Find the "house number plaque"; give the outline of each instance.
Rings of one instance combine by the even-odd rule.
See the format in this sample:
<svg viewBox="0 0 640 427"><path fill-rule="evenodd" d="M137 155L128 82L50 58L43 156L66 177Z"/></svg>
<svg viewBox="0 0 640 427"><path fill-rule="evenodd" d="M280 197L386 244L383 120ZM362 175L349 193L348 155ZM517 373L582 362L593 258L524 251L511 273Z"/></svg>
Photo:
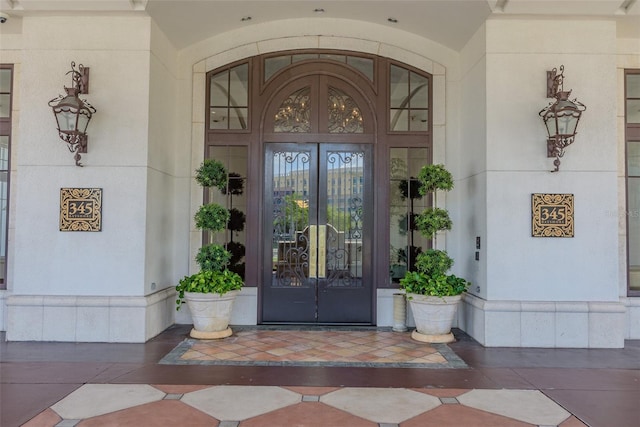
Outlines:
<svg viewBox="0 0 640 427"><path fill-rule="evenodd" d="M94 232L101 231L102 188L61 188L60 193L60 231L77 231Z"/></svg>
<svg viewBox="0 0 640 427"><path fill-rule="evenodd" d="M574 194L534 194L532 196L532 237L574 237Z"/></svg>

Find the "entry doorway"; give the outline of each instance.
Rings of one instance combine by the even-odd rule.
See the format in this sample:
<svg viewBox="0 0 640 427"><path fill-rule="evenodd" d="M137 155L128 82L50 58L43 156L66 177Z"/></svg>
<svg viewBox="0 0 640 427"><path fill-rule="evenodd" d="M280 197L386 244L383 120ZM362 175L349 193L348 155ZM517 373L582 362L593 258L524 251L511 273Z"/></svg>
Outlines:
<svg viewBox="0 0 640 427"><path fill-rule="evenodd" d="M265 190L264 235L265 273L263 291L263 323L294 323L371 324L373 311L372 276L371 266L373 218L372 205L372 148L370 144L290 143L271 143L265 145Z"/></svg>
<svg viewBox="0 0 640 427"><path fill-rule="evenodd" d="M426 246L412 238L412 208L417 201L405 196L404 191L422 164L431 162L432 144L432 78L429 74L387 58L357 52L312 50L275 52L238 61L207 73L205 124L206 157L223 161L229 172L229 188L220 195L205 193L206 202L218 197L233 212L228 231L224 236L203 236L203 241L209 243L215 238L226 244L233 255L231 264L242 276L247 288L256 287L257 323L352 324L377 324L377 295L380 288L394 288L411 263L411 254ZM362 217L358 207L349 205L356 196L362 199Z"/></svg>

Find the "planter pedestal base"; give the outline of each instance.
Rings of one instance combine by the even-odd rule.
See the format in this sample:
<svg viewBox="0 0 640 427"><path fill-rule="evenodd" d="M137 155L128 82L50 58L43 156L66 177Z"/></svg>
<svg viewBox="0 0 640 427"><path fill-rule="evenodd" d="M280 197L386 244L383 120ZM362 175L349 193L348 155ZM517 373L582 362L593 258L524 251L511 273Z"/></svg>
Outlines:
<svg viewBox="0 0 640 427"><path fill-rule="evenodd" d="M455 339L452 333L445 334L431 335L419 333L417 330L414 330L411 335L411 338L417 341L428 343L448 343L455 342Z"/></svg>
<svg viewBox="0 0 640 427"><path fill-rule="evenodd" d="M220 331L211 332L199 331L194 328L191 330L190 335L192 338L199 339L207 340L220 339L228 337L232 335L232 330L228 327L226 330Z"/></svg>

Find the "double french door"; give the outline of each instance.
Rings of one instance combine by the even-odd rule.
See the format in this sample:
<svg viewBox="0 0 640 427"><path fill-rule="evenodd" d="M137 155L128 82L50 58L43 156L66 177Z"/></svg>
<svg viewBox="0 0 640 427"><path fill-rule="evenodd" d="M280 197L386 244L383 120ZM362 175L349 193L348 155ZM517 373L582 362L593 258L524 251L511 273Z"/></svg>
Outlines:
<svg viewBox="0 0 640 427"><path fill-rule="evenodd" d="M262 323L294 323L373 324L372 253L373 207L372 198L372 150L369 144L289 143L265 143L264 264L264 274L262 301Z"/></svg>

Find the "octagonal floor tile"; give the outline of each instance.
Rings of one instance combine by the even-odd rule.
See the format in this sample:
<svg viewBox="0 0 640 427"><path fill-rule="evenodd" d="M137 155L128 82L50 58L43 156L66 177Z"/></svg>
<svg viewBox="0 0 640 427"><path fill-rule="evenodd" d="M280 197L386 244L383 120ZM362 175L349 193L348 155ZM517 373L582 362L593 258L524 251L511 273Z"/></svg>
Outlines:
<svg viewBox="0 0 640 427"><path fill-rule="evenodd" d="M485 427L533 427L532 425L509 418L457 404L447 404L421 414L407 421L400 424L400 427L458 427L462 426Z"/></svg>
<svg viewBox="0 0 640 427"><path fill-rule="evenodd" d="M384 389L362 388L345 388L320 397L321 402L363 418L380 423L393 423L397 424L414 417L423 412L428 411L440 405L440 400L436 397L406 389Z"/></svg>
<svg viewBox="0 0 640 427"><path fill-rule="evenodd" d="M319 402L304 402L284 408L253 418L243 421L241 427L287 426L304 427L350 426L348 427L377 427L378 424L337 409Z"/></svg>
<svg viewBox="0 0 640 427"><path fill-rule="evenodd" d="M222 421L240 421L257 416L291 405L301 402L302 395L276 386L215 386L205 389L188 393L182 397L181 401L194 407Z"/></svg>
<svg viewBox="0 0 640 427"><path fill-rule="evenodd" d="M54 426L63 420L51 409L47 409L30 420L26 423L21 426L23 427L33 427Z"/></svg>
<svg viewBox="0 0 640 427"><path fill-rule="evenodd" d="M57 413L64 419L83 419L105 414L130 407L164 399L165 393L149 385L131 384L85 384L51 407Z"/></svg>
<svg viewBox="0 0 640 427"><path fill-rule="evenodd" d="M183 426L196 427L217 427L219 424L218 420L192 407L176 400L162 400L99 416L87 419L80 422L76 427L106 427L110 426L127 427L137 427L143 425L147 427Z"/></svg>
<svg viewBox="0 0 640 427"><path fill-rule="evenodd" d="M478 390L471 391L457 397L458 401L464 405L485 411L501 415L536 425L558 425L571 416L571 414L540 392L536 390Z"/></svg>

